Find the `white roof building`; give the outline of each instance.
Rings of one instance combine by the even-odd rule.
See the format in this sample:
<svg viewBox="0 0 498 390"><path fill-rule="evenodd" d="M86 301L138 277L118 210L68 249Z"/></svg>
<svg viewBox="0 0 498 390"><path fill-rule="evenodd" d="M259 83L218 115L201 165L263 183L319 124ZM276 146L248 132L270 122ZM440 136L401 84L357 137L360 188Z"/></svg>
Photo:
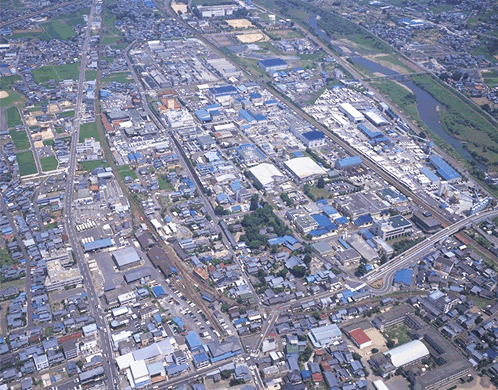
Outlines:
<svg viewBox="0 0 498 390"><path fill-rule="evenodd" d="M341 340L342 336L341 332L339 328L336 324L328 325L316 328L313 328L309 334L309 337L312 343L315 348L324 348L329 346Z"/></svg>
<svg viewBox="0 0 498 390"><path fill-rule="evenodd" d="M383 353L387 356L390 356L392 364L397 368L410 364L422 359L430 354L428 349L422 342L418 340L414 340L385 352Z"/></svg>
<svg viewBox="0 0 498 390"><path fill-rule="evenodd" d="M365 118L363 114L361 113L354 107L349 103L342 103L338 105L338 109L347 116L350 120L351 121L355 123L364 121Z"/></svg>
<svg viewBox="0 0 498 390"><path fill-rule="evenodd" d="M277 182L287 179L282 172L272 164L266 163L262 163L250 168L249 170L254 176L257 181L264 187L270 186Z"/></svg>
<svg viewBox="0 0 498 390"><path fill-rule="evenodd" d="M298 157L284 162L285 166L299 179L304 179L315 176L325 175L326 171L321 167L312 159L309 157Z"/></svg>

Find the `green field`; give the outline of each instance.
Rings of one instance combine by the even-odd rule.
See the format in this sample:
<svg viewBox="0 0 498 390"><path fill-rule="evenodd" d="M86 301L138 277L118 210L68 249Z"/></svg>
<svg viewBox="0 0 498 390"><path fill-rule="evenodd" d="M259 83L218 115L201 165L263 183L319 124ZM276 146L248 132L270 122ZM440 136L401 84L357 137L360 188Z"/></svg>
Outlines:
<svg viewBox="0 0 498 390"><path fill-rule="evenodd" d="M130 73L125 71L126 72L119 72L113 73L108 77L106 77L102 78L102 82L104 83L118 82L124 84L128 83L132 83L134 81ZM130 76L130 78L127 77Z"/></svg>
<svg viewBox="0 0 498 390"><path fill-rule="evenodd" d="M5 90L11 88L16 82L21 80L21 77L18 75L13 75L9 76L4 76L0 78L0 89Z"/></svg>
<svg viewBox="0 0 498 390"><path fill-rule="evenodd" d="M66 111L59 113L60 116L64 118L73 117L75 116L75 111L73 110L69 110L71 111Z"/></svg>
<svg viewBox="0 0 498 390"><path fill-rule="evenodd" d="M30 148L30 145L28 137L25 130L18 131L12 128L9 132L13 142L14 142L15 146L18 151L24 150Z"/></svg>
<svg viewBox="0 0 498 390"><path fill-rule="evenodd" d="M34 174L38 173L36 166L33 154L31 151L24 151L26 152L21 152L16 154L16 157L18 162L20 175L23 176Z"/></svg>
<svg viewBox="0 0 498 390"><path fill-rule="evenodd" d="M47 140L43 140L44 147L45 146L53 146L54 144L54 139L45 139Z"/></svg>
<svg viewBox="0 0 498 390"><path fill-rule="evenodd" d="M119 176L124 180L126 176L130 176L131 178L136 179L137 177L137 175L135 171L128 166L130 165L122 165L124 166L119 166L117 169Z"/></svg>
<svg viewBox="0 0 498 390"><path fill-rule="evenodd" d="M388 329L383 332L384 337L387 339L391 339L395 341L396 341L396 346L398 346L410 342L411 340L410 336L408 334L408 329L406 325L404 324L399 324L401 325L396 325L388 328Z"/></svg>
<svg viewBox="0 0 498 390"><path fill-rule="evenodd" d="M56 39L61 40L67 40L72 38L77 35L73 28L75 26L79 24L83 25L84 23L82 15L84 14L88 14L89 10L87 9L70 13L66 15L62 15L54 19L42 24L45 31L42 35L40 35L39 39L46 40Z"/></svg>
<svg viewBox="0 0 498 390"><path fill-rule="evenodd" d="M80 127L79 136L79 143L84 142L85 139L90 138L94 138L95 141L100 141L100 137L97 129L97 125L96 122L89 122L91 123L86 123L81 125Z"/></svg>
<svg viewBox="0 0 498 390"><path fill-rule="evenodd" d="M95 70L86 70L85 73L85 80L87 81L96 80L97 76L97 71Z"/></svg>
<svg viewBox="0 0 498 390"><path fill-rule="evenodd" d="M62 40L68 40L76 36L76 32L72 28L71 26L62 22L58 20L53 20L42 25L45 31L42 35L40 35L39 39L48 41L53 39Z"/></svg>
<svg viewBox="0 0 498 390"><path fill-rule="evenodd" d="M45 157L40 159L40 163L43 171L46 172L56 170L58 167L58 160L53 156L49 156L51 157Z"/></svg>
<svg viewBox="0 0 498 390"><path fill-rule="evenodd" d="M490 69L482 72L482 75L484 83L490 88L495 88L498 84L498 70L494 69Z"/></svg>
<svg viewBox="0 0 498 390"><path fill-rule="evenodd" d="M26 100L23 96L16 91L7 88L6 92L7 92L9 96L0 99L0 105L3 107L22 102Z"/></svg>
<svg viewBox="0 0 498 390"><path fill-rule="evenodd" d="M50 65L41 67L36 69L32 70L32 73L36 83L40 84L48 82L49 80L53 80L57 82L68 79L77 80L79 79L79 63L75 63L71 64L66 64L55 66Z"/></svg>
<svg viewBox="0 0 498 390"><path fill-rule="evenodd" d="M16 106L11 106L4 110L4 113L7 124L7 127L10 128L14 127L18 125L22 125L22 122L20 114Z"/></svg>
<svg viewBox="0 0 498 390"><path fill-rule="evenodd" d="M158 175L157 178L160 189L163 190L171 191L174 190L174 189L171 183L166 180L167 176L165 175Z"/></svg>
<svg viewBox="0 0 498 390"><path fill-rule="evenodd" d="M108 167L110 166L108 162L103 162L106 160L95 160L91 161L86 161L78 162L82 170L91 171L96 168L99 167Z"/></svg>

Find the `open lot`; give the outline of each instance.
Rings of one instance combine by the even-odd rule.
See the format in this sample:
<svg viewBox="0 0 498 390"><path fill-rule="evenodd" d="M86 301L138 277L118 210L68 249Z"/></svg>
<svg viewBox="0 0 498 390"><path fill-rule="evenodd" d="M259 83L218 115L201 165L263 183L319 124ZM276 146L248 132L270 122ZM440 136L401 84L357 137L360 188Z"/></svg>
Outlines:
<svg viewBox="0 0 498 390"><path fill-rule="evenodd" d="M104 162L106 160L94 160L92 161L84 161L77 163L80 165L81 169L88 171L92 171L94 169L98 167L107 167L111 166L108 164L110 163Z"/></svg>
<svg viewBox="0 0 498 390"><path fill-rule="evenodd" d="M56 170L58 167L58 163L57 159L53 156L48 156L50 157L45 157L40 159L40 161L42 169L44 172Z"/></svg>
<svg viewBox="0 0 498 390"><path fill-rule="evenodd" d="M31 151L24 151L26 152L17 153L16 156L18 162L19 168L19 172L21 176L24 176L37 173L37 170L33 154Z"/></svg>
<svg viewBox="0 0 498 390"><path fill-rule="evenodd" d="M10 132L9 132L13 142L14 142L15 146L18 151L26 149L28 149L30 146L29 140L25 130L18 131L11 128Z"/></svg>
<svg viewBox="0 0 498 390"><path fill-rule="evenodd" d="M248 28L254 27L254 26L249 20L245 19L230 19L226 21L229 26L235 29L239 29Z"/></svg>
<svg viewBox="0 0 498 390"><path fill-rule="evenodd" d="M97 141L100 141L99 132L98 134L97 126L95 122L89 122L91 123L86 123L81 125L80 127L79 138L79 142L84 142L85 139L89 138L93 138Z"/></svg>
<svg viewBox="0 0 498 390"><path fill-rule="evenodd" d="M237 34L236 36L239 41L243 43L252 43L264 41L268 41L270 39L264 34L259 32L257 33Z"/></svg>
<svg viewBox="0 0 498 390"><path fill-rule="evenodd" d="M71 64L66 64L55 66L51 66L51 65L38 68L33 70L32 73L36 83L40 84L53 80L57 82L68 79L78 80L79 76L79 63L75 63Z"/></svg>
<svg viewBox="0 0 498 390"><path fill-rule="evenodd" d="M5 109L4 113L5 115L5 119L7 123L7 127L10 128L14 127L18 125L22 125L22 122L20 114L16 106L12 106Z"/></svg>

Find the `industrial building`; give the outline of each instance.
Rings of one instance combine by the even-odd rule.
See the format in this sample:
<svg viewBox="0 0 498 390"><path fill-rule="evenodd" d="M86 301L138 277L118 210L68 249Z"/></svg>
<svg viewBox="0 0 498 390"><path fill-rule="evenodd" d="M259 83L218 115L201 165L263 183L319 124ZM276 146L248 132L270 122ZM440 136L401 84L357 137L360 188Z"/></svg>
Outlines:
<svg viewBox="0 0 498 390"><path fill-rule="evenodd" d="M140 264L141 259L138 253L134 247L130 246L119 250L117 250L112 253L112 257L116 265L120 270L135 266Z"/></svg>
<svg viewBox="0 0 498 390"><path fill-rule="evenodd" d="M430 163L434 166L438 175L444 180L451 182L459 182L461 179L461 175L444 160L440 157L436 155L431 155L429 158Z"/></svg>
<svg viewBox="0 0 498 390"><path fill-rule="evenodd" d="M271 188L275 184L284 182L288 179L281 171L272 164L266 163L262 163L249 169L250 173L254 176L255 180L264 188L267 189Z"/></svg>
<svg viewBox="0 0 498 390"><path fill-rule="evenodd" d="M356 123L362 122L365 120L365 116L361 113L349 103L342 103L338 105L339 112L340 111L346 115L351 122Z"/></svg>
<svg viewBox="0 0 498 390"><path fill-rule="evenodd" d="M362 161L360 156L350 156L352 157L348 157L337 160L335 164L335 168L338 169L343 169L354 168L362 165Z"/></svg>
<svg viewBox="0 0 498 390"><path fill-rule="evenodd" d="M278 58L273 58L275 59L271 59L261 60L259 62L259 67L265 71L267 72L271 71L275 71L284 70L288 68L288 66L287 62L282 59Z"/></svg>
<svg viewBox="0 0 498 390"><path fill-rule="evenodd" d="M390 123L387 119L383 117L375 111L371 110L365 110L364 115L369 122L370 122L377 127L383 126L385 125L389 125Z"/></svg>
<svg viewBox="0 0 498 390"><path fill-rule="evenodd" d="M322 146L326 144L327 140L324 133L320 131L315 130L303 132L302 133L296 130L291 129L292 133L307 147L314 148Z"/></svg>
<svg viewBox="0 0 498 390"><path fill-rule="evenodd" d="M340 341L342 337L341 332L339 328L336 324L328 325L312 329L309 334L309 337L313 345L316 349L325 348L331 345Z"/></svg>
<svg viewBox="0 0 498 390"><path fill-rule="evenodd" d="M312 159L309 157L298 157L287 161L283 164L293 173L295 177L301 180L311 179L320 176L325 175L326 171L321 167Z"/></svg>
<svg viewBox="0 0 498 390"><path fill-rule="evenodd" d="M266 159L266 157L261 151L258 147L253 144L243 144L236 148L236 157L238 161L242 164L249 165L254 165Z"/></svg>

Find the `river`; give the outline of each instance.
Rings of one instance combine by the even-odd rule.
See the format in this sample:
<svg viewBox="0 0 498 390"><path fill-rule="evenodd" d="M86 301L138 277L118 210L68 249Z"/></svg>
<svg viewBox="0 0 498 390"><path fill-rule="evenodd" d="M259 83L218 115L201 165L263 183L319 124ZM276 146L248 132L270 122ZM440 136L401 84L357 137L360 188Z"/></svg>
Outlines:
<svg viewBox="0 0 498 390"><path fill-rule="evenodd" d="M431 131L437 135L447 143L451 145L462 157L469 161L476 161L464 147L463 143L446 132L440 123L438 110L442 109L441 104L427 92L411 81L406 79L401 83L410 89L416 97L416 103L420 118ZM373 73L378 73L389 76L401 75L400 73L381 65L357 54L349 57L355 63L367 69ZM318 27L316 16L309 17L308 22L318 36L330 42L330 39L326 33ZM485 171L487 166L478 163L479 168Z"/></svg>

